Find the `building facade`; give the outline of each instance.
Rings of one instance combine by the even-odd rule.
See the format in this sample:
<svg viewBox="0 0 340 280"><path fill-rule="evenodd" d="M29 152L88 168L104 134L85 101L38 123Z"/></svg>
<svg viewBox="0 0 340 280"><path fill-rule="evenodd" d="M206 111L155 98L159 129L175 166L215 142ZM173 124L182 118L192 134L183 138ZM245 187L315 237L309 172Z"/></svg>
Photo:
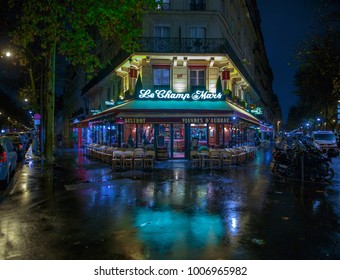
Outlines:
<svg viewBox="0 0 340 280"><path fill-rule="evenodd" d="M210 147L223 147L247 144L254 141L255 137L272 138L275 132L275 125L280 122L281 112L277 97L272 90L273 77L266 55L260 25L260 19L255 0L210 0L168 0L158 5L158 11L148 13L144 16L142 37L136 39L140 45L137 52L127 53L119 48L118 44L106 45L101 52L103 62L110 61L110 65L90 81L82 79L78 86L83 86L81 92L73 86L69 85L70 93L76 93L73 104L78 104L78 108L73 107L72 116L69 110L64 127L79 143L99 143L111 146L125 146L130 135L134 140L134 147L150 144L167 148L167 158L187 158L193 142Z"/></svg>

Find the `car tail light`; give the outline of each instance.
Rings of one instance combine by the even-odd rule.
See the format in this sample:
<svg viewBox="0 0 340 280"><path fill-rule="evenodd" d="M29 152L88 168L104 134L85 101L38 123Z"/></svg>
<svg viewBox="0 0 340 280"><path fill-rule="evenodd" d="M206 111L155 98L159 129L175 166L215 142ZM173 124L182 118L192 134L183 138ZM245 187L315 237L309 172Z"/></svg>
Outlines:
<svg viewBox="0 0 340 280"><path fill-rule="evenodd" d="M4 151L0 153L0 162L6 162L7 160L7 155L5 151Z"/></svg>

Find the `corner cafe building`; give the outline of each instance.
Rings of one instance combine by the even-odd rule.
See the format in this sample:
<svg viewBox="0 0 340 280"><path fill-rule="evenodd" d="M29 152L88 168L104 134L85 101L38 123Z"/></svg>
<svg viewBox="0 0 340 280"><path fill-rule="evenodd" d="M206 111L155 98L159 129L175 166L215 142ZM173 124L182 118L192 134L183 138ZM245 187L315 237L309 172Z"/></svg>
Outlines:
<svg viewBox="0 0 340 280"><path fill-rule="evenodd" d="M167 158L189 158L191 145L206 146L213 148L221 148L245 145L254 141L254 137L260 127L260 121L235 103L226 99L226 95L220 92L214 93L203 90L197 90L193 92L175 93L168 89L147 89L135 90L134 96L124 101L120 101L116 105L89 118L73 124L73 128L78 128L78 143L97 143L109 146L126 147L128 138L131 134L136 148L151 144L158 148L167 149Z"/></svg>

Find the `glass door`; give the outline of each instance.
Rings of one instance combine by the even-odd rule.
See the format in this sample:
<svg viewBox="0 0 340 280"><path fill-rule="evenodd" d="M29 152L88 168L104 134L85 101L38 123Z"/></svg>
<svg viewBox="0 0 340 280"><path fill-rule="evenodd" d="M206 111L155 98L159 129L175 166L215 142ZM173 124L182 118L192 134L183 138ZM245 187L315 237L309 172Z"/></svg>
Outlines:
<svg viewBox="0 0 340 280"><path fill-rule="evenodd" d="M172 140L173 138L172 152L171 154L173 159L180 159L185 158L185 125L183 124L173 124L172 127Z"/></svg>

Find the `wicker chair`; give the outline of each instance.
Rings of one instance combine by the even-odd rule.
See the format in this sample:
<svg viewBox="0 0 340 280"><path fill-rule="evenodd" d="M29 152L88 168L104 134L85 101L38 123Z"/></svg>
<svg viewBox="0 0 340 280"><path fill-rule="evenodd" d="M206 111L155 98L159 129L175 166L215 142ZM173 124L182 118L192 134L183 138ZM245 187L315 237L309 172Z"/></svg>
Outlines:
<svg viewBox="0 0 340 280"><path fill-rule="evenodd" d="M146 151L144 159L144 168L153 168L156 154L155 151L149 150L147 151Z"/></svg>
<svg viewBox="0 0 340 280"><path fill-rule="evenodd" d="M112 169L115 170L118 168L122 168L123 167L122 163L123 164L122 160L123 156L123 152L119 151L114 151L112 154Z"/></svg>

